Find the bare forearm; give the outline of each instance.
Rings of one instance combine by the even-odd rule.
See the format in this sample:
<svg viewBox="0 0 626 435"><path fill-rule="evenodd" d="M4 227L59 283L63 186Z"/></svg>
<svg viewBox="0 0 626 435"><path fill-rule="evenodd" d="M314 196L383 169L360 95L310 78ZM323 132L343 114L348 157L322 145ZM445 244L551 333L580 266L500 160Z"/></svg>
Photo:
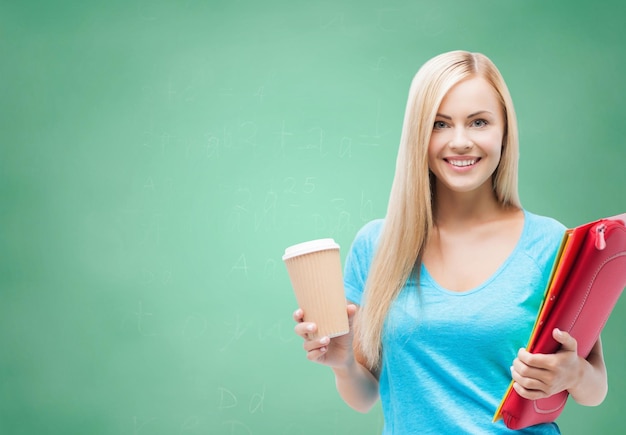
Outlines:
<svg viewBox="0 0 626 435"><path fill-rule="evenodd" d="M578 384L568 390L574 400L581 405L590 406L596 406L602 403L608 392L607 375L605 366L601 352L594 352L585 360L581 360L581 370Z"/></svg>
<svg viewBox="0 0 626 435"><path fill-rule="evenodd" d="M377 401L379 396L378 389L378 381L374 375L365 367L355 360L347 366L339 368L332 368L335 376L337 390L342 398L349 406L358 411L363 413L368 412Z"/></svg>

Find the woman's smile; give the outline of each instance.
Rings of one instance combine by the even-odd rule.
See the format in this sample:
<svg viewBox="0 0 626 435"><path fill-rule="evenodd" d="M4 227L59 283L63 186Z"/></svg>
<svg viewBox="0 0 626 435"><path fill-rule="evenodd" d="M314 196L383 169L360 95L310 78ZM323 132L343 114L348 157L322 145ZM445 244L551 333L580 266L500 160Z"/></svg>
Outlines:
<svg viewBox="0 0 626 435"><path fill-rule="evenodd" d="M456 168L465 169L470 169L474 166L480 161L480 157L448 157L443 159L445 161L450 165Z"/></svg>

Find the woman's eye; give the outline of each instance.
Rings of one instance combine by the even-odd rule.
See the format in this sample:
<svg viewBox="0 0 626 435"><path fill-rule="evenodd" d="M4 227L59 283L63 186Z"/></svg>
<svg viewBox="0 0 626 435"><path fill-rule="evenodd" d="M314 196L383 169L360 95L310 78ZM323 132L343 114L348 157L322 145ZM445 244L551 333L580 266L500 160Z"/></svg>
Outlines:
<svg viewBox="0 0 626 435"><path fill-rule="evenodd" d="M477 119L472 122L472 126L477 127L483 127L487 125L487 121L486 121L482 119Z"/></svg>
<svg viewBox="0 0 626 435"><path fill-rule="evenodd" d="M442 129L447 127L446 123L442 121L435 121L434 125L434 129Z"/></svg>

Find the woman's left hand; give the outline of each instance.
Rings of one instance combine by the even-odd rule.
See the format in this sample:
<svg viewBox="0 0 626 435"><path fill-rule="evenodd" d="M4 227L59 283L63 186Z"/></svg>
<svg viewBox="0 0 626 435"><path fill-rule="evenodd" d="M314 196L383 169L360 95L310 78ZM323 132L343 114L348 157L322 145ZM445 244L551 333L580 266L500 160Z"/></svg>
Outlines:
<svg viewBox="0 0 626 435"><path fill-rule="evenodd" d="M527 399L534 400L548 397L564 390L568 390L574 387L582 375L582 369L581 362L585 361L577 355L577 341L568 333L555 328L553 332L553 338L563 346L554 354L532 354L524 349L520 349L511 369L512 377L514 381L513 387L519 395Z"/></svg>

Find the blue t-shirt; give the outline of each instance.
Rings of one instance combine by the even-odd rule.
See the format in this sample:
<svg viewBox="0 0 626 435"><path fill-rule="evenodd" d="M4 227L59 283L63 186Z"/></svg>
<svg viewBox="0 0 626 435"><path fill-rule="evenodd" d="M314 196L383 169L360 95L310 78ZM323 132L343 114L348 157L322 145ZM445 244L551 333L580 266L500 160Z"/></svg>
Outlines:
<svg viewBox="0 0 626 435"><path fill-rule="evenodd" d="M437 284L425 267L421 265L419 290L414 279L409 279L390 308L383 330L382 345L383 349L379 388L384 416L384 434L560 434L557 424L537 425L521 431L509 431L501 420L493 424L492 418L511 380L510 368L519 348L527 344L565 228L560 222L524 211L524 224L521 236L513 252L492 276L480 286L465 292L450 291ZM360 306L368 273L383 224L382 219L365 224L356 236L346 260L344 276L347 299Z"/></svg>

